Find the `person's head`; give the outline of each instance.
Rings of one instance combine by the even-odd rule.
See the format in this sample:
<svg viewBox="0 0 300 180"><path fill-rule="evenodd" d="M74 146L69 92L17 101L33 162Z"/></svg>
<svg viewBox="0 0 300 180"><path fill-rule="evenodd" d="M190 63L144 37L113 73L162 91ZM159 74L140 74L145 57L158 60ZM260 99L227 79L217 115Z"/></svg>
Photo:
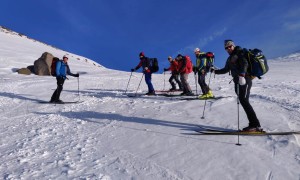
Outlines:
<svg viewBox="0 0 300 180"><path fill-rule="evenodd" d="M168 61L171 62L173 60L171 56L168 56Z"/></svg>
<svg viewBox="0 0 300 180"><path fill-rule="evenodd" d="M227 54L231 54L233 51L235 47L235 45L233 41L231 40L225 40L224 43L225 50L229 53Z"/></svg>
<svg viewBox="0 0 300 180"><path fill-rule="evenodd" d="M200 50L199 48L195 48L194 53L196 54L194 55L199 55L201 51Z"/></svg>
<svg viewBox="0 0 300 180"><path fill-rule="evenodd" d="M184 57L180 54L178 54L176 58L178 61L182 60L183 58Z"/></svg>
<svg viewBox="0 0 300 180"><path fill-rule="evenodd" d="M140 52L139 55L140 59L143 59L145 56L144 52Z"/></svg>
<svg viewBox="0 0 300 180"><path fill-rule="evenodd" d="M63 56L63 61L66 62L68 61L68 56L66 55Z"/></svg>

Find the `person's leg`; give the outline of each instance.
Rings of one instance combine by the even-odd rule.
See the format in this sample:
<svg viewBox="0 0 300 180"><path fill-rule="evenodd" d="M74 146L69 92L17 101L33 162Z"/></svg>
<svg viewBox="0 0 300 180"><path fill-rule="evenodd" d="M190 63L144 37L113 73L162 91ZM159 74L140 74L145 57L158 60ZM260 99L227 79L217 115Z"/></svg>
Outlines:
<svg viewBox="0 0 300 180"><path fill-rule="evenodd" d="M180 90L183 90L183 87L181 81L180 81L178 76L180 76L178 74L174 74L174 78L179 87Z"/></svg>
<svg viewBox="0 0 300 180"><path fill-rule="evenodd" d="M172 88L169 90L175 90L176 89L176 85L173 80L176 78L174 76L173 73L169 79L169 83L170 83Z"/></svg>
<svg viewBox="0 0 300 180"><path fill-rule="evenodd" d="M249 127L260 127L260 123L258 119L254 110L249 101L250 92L252 85L252 83L251 78L249 81L248 79L246 85L241 86L240 84L239 87L239 100L246 114L249 121Z"/></svg>
<svg viewBox="0 0 300 180"><path fill-rule="evenodd" d="M154 92L154 88L151 81L151 77L152 73L145 73L145 80L148 87L148 92L150 93Z"/></svg>
<svg viewBox="0 0 300 180"><path fill-rule="evenodd" d="M180 74L180 80L182 84L183 89L183 93L181 94L184 94L188 92L188 91L185 78L184 75L185 74Z"/></svg>
<svg viewBox="0 0 300 180"><path fill-rule="evenodd" d="M50 101L52 102L57 101L59 100L60 96L61 93L63 89L63 85L65 80L62 78L57 78L57 88L54 92L52 96Z"/></svg>
<svg viewBox="0 0 300 180"><path fill-rule="evenodd" d="M191 88L188 82L188 75L190 75L186 73L184 74L183 75L182 81L183 80L185 85L186 95L190 95L188 96L193 95L194 95L192 92Z"/></svg>

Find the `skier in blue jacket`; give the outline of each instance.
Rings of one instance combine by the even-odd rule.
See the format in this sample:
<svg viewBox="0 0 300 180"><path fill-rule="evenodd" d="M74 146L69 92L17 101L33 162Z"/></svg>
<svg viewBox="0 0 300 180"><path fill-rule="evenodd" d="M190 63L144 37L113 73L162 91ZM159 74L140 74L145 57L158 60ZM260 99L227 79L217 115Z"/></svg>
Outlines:
<svg viewBox="0 0 300 180"><path fill-rule="evenodd" d="M63 102L60 98L61 91L63 90L63 86L65 79L67 79L66 75L68 74L69 75L75 77L79 77L79 75L78 73L76 74L71 73L70 69L67 62L68 62L68 58L65 54L65 56L63 56L63 60L60 60L56 62L56 74L57 84L57 88L54 92L51 98L50 102L53 103L63 103Z"/></svg>

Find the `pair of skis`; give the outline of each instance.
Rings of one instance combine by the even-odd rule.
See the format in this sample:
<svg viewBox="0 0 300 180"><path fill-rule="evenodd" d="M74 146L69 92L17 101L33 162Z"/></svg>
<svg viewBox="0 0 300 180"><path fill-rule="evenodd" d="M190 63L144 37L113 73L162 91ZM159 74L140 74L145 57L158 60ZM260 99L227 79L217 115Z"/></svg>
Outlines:
<svg viewBox="0 0 300 180"><path fill-rule="evenodd" d="M58 103L46 101L38 101L38 103L45 104L74 104L81 103L84 101L70 101Z"/></svg>
<svg viewBox="0 0 300 180"><path fill-rule="evenodd" d="M188 133L186 134L193 135L235 135L252 136L256 136L273 135L287 135L300 134L300 131L275 131L271 132L261 131L246 131L228 130L222 130L206 128L201 127L202 130L195 130L195 133Z"/></svg>

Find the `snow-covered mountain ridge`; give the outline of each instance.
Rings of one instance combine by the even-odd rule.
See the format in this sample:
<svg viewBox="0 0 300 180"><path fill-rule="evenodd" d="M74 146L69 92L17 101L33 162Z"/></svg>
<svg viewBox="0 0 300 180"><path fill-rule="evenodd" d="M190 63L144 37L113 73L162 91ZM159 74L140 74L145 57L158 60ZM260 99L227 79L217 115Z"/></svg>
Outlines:
<svg viewBox="0 0 300 180"><path fill-rule="evenodd" d="M64 51L52 46L39 41L37 41L25 35L16 32L2 26L0 26L0 31L1 41L7 43L2 46L4 55L3 53L0 58L7 58L4 60L8 60L12 59L17 58L20 65L26 67L29 65L33 65L33 62L39 58L43 54L41 53L47 52L51 53L55 56L62 58L63 55L69 55L71 60L76 60L71 62L77 66L76 61L79 62L78 66L86 65L91 67L93 66L98 67L103 69L104 67L96 62L87 58L71 53ZM27 52L28 56L24 56L23 52ZM8 54L4 54L11 51L14 53ZM17 68L23 68L19 66Z"/></svg>

